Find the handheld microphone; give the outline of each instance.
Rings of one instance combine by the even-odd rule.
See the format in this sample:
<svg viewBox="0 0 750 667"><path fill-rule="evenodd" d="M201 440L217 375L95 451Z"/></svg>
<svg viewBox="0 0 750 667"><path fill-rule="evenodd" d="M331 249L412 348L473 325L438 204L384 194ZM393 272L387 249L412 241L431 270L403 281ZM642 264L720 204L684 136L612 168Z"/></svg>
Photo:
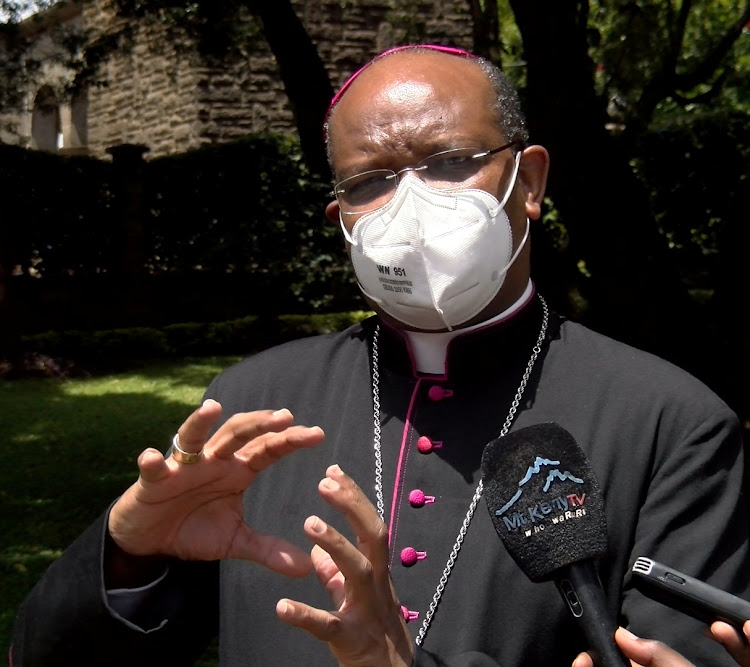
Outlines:
<svg viewBox="0 0 750 667"><path fill-rule="evenodd" d="M688 615L708 625L718 620L731 624L741 632L744 624L750 617L750 602L649 558L638 557L632 567L632 580L635 587L650 598Z"/></svg>
<svg viewBox="0 0 750 667"><path fill-rule="evenodd" d="M532 582L554 581L563 599L588 641L594 664L600 667L630 667L630 662L621 652L613 639L618 623L607 610L605 595L596 570L596 560L607 555L607 532L603 497L586 456L571 434L556 423L548 422L523 428L491 441L484 449L481 466L485 500L494 526L509 554Z"/></svg>

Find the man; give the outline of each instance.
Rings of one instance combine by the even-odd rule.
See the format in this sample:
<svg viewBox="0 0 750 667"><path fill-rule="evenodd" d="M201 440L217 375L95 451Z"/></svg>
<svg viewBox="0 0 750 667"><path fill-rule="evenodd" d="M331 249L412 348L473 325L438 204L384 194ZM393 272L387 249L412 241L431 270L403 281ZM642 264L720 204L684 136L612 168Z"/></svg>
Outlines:
<svg viewBox="0 0 750 667"><path fill-rule="evenodd" d="M625 576L634 557L647 555L739 595L748 594L747 524L741 495L742 449L738 420L722 401L697 380L662 360L605 338L551 313L530 279L528 225L539 217L549 163L545 148L528 145L516 95L499 72L465 52L437 47L407 47L382 55L358 72L333 102L327 125L331 163L338 183L326 217L342 227L359 284L377 316L342 333L302 340L262 353L227 370L209 386L204 403L180 427L169 457L147 448L139 458L140 478L50 569L21 608L14 638L15 664L190 664L218 629L221 665L568 665L588 647L552 583L531 583L498 540L482 498L480 459L486 443L520 427L555 421L573 434L590 461L606 501L609 555L599 570L612 612L636 633L663 641L699 664L721 665L727 658L719 646L702 638L700 625L630 590ZM305 536L314 544L309 558L303 549Z"/></svg>

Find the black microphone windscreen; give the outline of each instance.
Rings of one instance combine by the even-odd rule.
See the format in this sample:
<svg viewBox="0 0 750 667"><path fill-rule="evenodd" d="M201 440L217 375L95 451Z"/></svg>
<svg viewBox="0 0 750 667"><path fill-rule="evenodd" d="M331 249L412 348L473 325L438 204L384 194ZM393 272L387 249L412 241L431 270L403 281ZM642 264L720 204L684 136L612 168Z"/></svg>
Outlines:
<svg viewBox="0 0 750 667"><path fill-rule="evenodd" d="M548 422L525 427L494 440L486 445L482 458L482 472L484 495L493 524L507 551L532 582L551 580L559 569L581 560L602 557L607 554L607 531L603 497L586 455L569 432L556 423Z"/></svg>

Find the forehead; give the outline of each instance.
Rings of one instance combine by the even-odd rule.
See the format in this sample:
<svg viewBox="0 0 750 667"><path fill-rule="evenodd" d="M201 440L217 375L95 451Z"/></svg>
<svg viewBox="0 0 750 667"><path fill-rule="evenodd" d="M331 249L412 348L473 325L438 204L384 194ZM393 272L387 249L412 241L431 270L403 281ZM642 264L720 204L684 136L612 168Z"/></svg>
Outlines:
<svg viewBox="0 0 750 667"><path fill-rule="evenodd" d="M364 160L383 151L415 151L448 148L463 145L481 145L484 140L497 140L499 133L493 89L485 73L473 59L432 52L400 52L372 64L353 81L334 109L329 120L329 136L334 164L360 159Z"/></svg>

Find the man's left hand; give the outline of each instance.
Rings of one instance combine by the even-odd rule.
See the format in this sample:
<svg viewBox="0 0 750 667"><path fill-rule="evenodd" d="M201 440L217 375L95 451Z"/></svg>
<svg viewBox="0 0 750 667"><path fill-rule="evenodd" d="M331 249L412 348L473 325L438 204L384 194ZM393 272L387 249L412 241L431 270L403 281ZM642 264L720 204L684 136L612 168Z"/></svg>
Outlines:
<svg viewBox="0 0 750 667"><path fill-rule="evenodd" d="M335 611L327 611L287 599L279 600L276 613L283 621L307 631L320 640L326 642L341 667L361 667L375 665L393 667L407 667L412 664L414 649L390 577L388 566L388 533L376 510L361 490L336 464L326 470L326 477L319 483L319 491L326 501L344 514L356 537L357 547L320 518L311 515L304 524L305 532L315 544L311 553L314 568L320 582L330 594Z"/></svg>

